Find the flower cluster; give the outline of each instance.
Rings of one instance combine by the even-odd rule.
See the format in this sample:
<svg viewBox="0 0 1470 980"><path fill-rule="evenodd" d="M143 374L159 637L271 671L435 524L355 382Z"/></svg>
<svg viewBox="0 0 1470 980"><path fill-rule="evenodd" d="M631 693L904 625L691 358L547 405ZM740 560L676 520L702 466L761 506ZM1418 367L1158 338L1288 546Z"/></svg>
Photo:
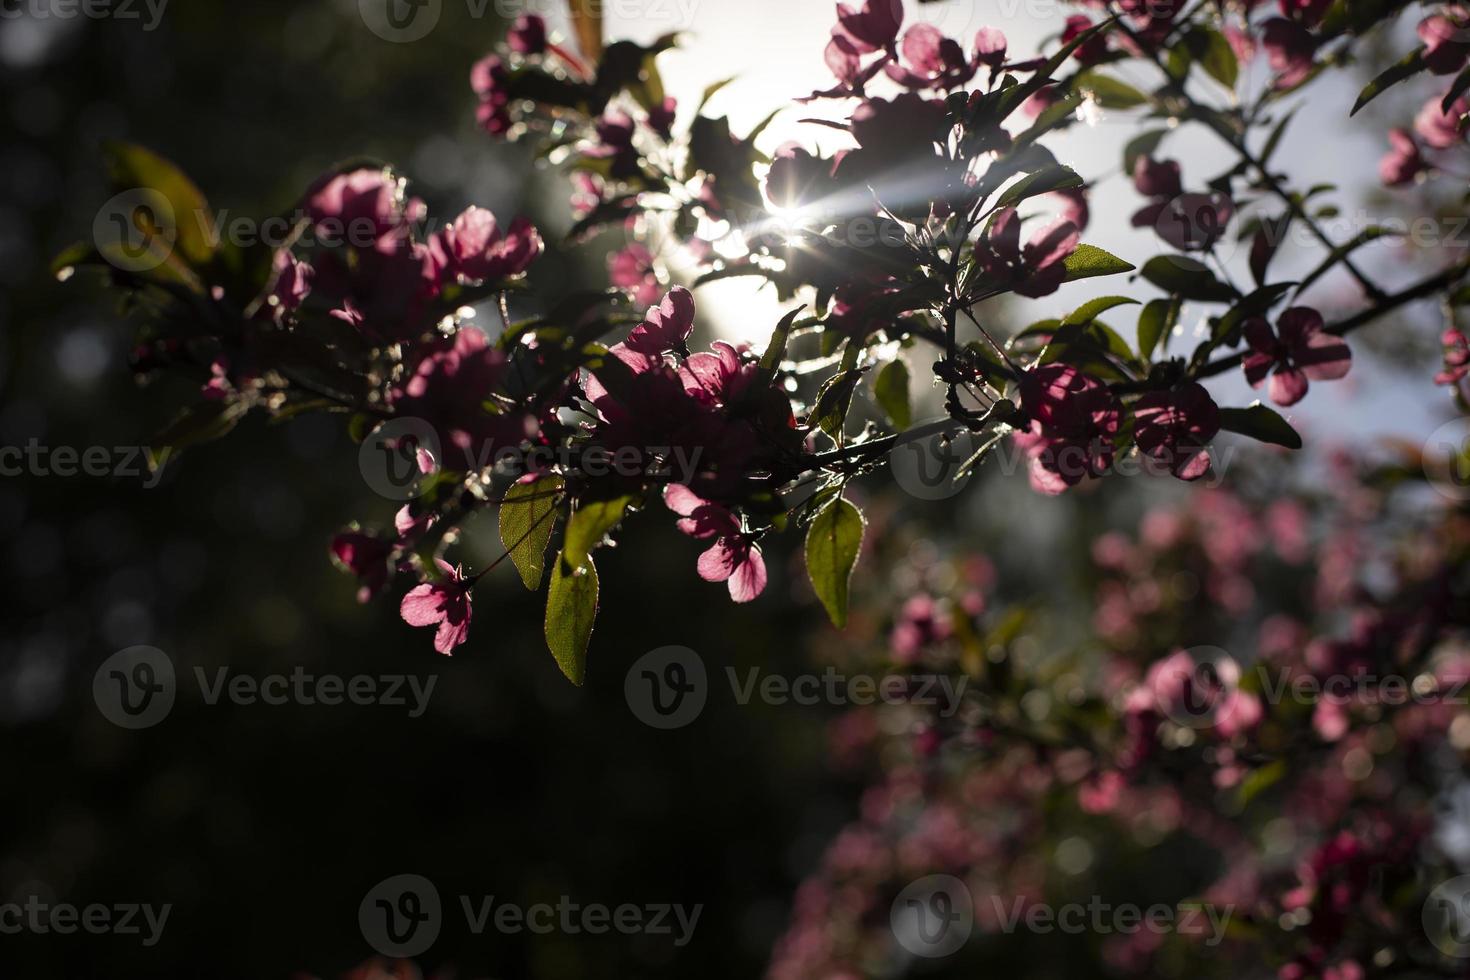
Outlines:
<svg viewBox="0 0 1470 980"><path fill-rule="evenodd" d="M957 876L973 898L975 939L952 955L956 968L1003 960L1026 940L1008 934L1030 906L1091 894L1101 903L1174 901L1183 895L1230 918L1229 929L1101 929L1063 961L1125 978L1270 972L1283 979L1364 976L1389 964L1414 963L1424 975L1456 975L1457 964L1426 943L1419 910L1428 893L1468 856L1436 817L1435 795L1454 791L1470 745L1470 630L1462 568L1470 541L1460 514L1424 515L1410 499L1395 507L1356 466L1343 471L1336 498L1311 509L1213 491L1149 513L1135 534L1111 532L1094 544L1097 619L1092 639L1061 641L1051 616L1023 617L996 589L1007 577L977 566L959 541L897 573L921 590L894 603L888 643L872 628L868 654L846 645L827 652L843 668L947 673L970 682L959 712L923 702L852 709L831 728L831 754L872 773L854 821L838 833L800 890L770 971L772 977L869 976L906 941L889 919L907 884L937 874ZM1357 553L1346 599L1339 583L1325 588L1346 540ZM1171 891L1138 892L1144 871L1160 872ZM1389 559L1368 587L1365 547ZM1211 635L1229 638L1234 652L1190 646ZM1074 642L1079 653L1039 655Z"/></svg>

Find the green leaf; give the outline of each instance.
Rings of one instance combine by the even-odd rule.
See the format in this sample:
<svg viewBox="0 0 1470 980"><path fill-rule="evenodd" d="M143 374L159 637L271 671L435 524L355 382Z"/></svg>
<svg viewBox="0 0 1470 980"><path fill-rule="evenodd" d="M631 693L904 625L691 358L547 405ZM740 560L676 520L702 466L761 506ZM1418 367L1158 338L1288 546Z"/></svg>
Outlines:
<svg viewBox="0 0 1470 980"><path fill-rule="evenodd" d="M702 114L703 109L713 96L729 84L736 80L737 75L714 82L705 88L696 109L696 115Z"/></svg>
<svg viewBox="0 0 1470 980"><path fill-rule="evenodd" d="M1116 18L1109 18L1082 32L1065 44L1023 83L1014 85L1004 91L996 104L995 121L1005 119L1034 94L1053 81L1053 75L1072 55L1076 50L1114 25Z"/></svg>
<svg viewBox="0 0 1470 980"><path fill-rule="evenodd" d="M1165 137L1169 134L1170 130L1164 129L1158 129L1145 132L1134 138L1126 145L1124 152L1124 167L1126 176L1132 176L1138 159L1153 155Z"/></svg>
<svg viewBox="0 0 1470 980"><path fill-rule="evenodd" d="M1442 114L1448 115L1455 102L1470 88L1470 67L1468 67L1456 77L1441 103Z"/></svg>
<svg viewBox="0 0 1470 980"><path fill-rule="evenodd" d="M1054 191L1078 188L1083 186L1084 182L1080 175L1067 166L1057 164L1030 174L1011 185L996 202L996 208L1011 207L1029 198Z"/></svg>
<svg viewBox="0 0 1470 980"><path fill-rule="evenodd" d="M826 380L820 388L811 413L811 419L825 432L834 439L839 439L844 428L854 392L863 372L856 369L847 369L839 372Z"/></svg>
<svg viewBox="0 0 1470 980"><path fill-rule="evenodd" d="M1219 31L1195 28L1186 36L1185 41L1195 59L1209 75L1228 89L1234 90L1238 78L1239 64L1233 49L1226 38Z"/></svg>
<svg viewBox="0 0 1470 980"><path fill-rule="evenodd" d="M787 313L777 325L759 362L760 375L757 388L767 387L775 376L786 353L792 326L804 305Z"/></svg>
<svg viewBox="0 0 1470 980"><path fill-rule="evenodd" d="M859 509L845 498L838 498L820 512L810 526L805 543L805 557L809 577L815 591L834 625L839 628L846 627L850 579L858 558L864 533L865 521Z"/></svg>
<svg viewBox="0 0 1470 980"><path fill-rule="evenodd" d="M196 268L208 262L215 250L215 221L202 192L178 167L144 147L122 142L108 142L103 145L104 160L110 182L116 191L123 192L144 188L154 191L166 201L173 214L157 216L164 224L173 226L174 246L187 262Z"/></svg>
<svg viewBox="0 0 1470 980"><path fill-rule="evenodd" d="M1284 760L1278 759L1253 771L1242 780L1236 794L1236 805L1240 808L1246 807L1260 794L1278 782L1287 774L1288 768Z"/></svg>
<svg viewBox="0 0 1470 980"><path fill-rule="evenodd" d="M554 561L547 600L544 632L549 649L562 672L573 684L581 686L585 680L586 654L598 608L599 582L595 565L589 558L580 569L569 566L560 553Z"/></svg>
<svg viewBox="0 0 1470 980"><path fill-rule="evenodd" d="M1263 167L1268 165L1271 158L1283 139L1285 131L1296 111L1295 107L1283 116L1273 129L1267 140L1260 157L1260 162Z"/></svg>
<svg viewBox="0 0 1470 980"><path fill-rule="evenodd" d="M1354 115L1384 91L1396 84L1428 68L1423 57L1425 49L1421 46L1381 73L1362 89L1349 115Z"/></svg>
<svg viewBox="0 0 1470 980"><path fill-rule="evenodd" d="M544 555L556 522L552 514L558 505L557 492L563 488L562 478L554 475L543 475L535 480L515 483L506 493L499 508L499 530L502 543L528 589L534 591L540 587L544 569Z"/></svg>
<svg viewBox="0 0 1470 980"><path fill-rule="evenodd" d="M897 430L907 429L912 424L912 416L909 393L910 378L906 363L901 359L895 359L879 371L873 385L874 397L890 421Z"/></svg>
<svg viewBox="0 0 1470 980"><path fill-rule="evenodd" d="M218 400L204 402L187 407L162 431L155 436L148 450L149 469L155 472L163 467L171 457L189 447L216 440L229 433L248 412L248 407L239 401Z"/></svg>
<svg viewBox="0 0 1470 980"><path fill-rule="evenodd" d="M1138 336L1139 353L1146 360L1151 360L1160 341L1165 339L1177 324L1182 307L1182 301L1178 296L1150 301L1140 313L1137 330Z"/></svg>
<svg viewBox="0 0 1470 980"><path fill-rule="evenodd" d="M1182 255L1156 256L1143 266L1142 275L1147 281L1171 294L1190 300L1210 302L1222 302L1236 298L1235 290L1221 281L1202 263Z"/></svg>
<svg viewBox="0 0 1470 980"><path fill-rule="evenodd" d="M563 559L575 568L590 562L590 554L601 542L605 535L620 523L628 507L636 498L631 494L607 500L584 501L572 514L568 522L563 542Z"/></svg>
<svg viewBox="0 0 1470 980"><path fill-rule="evenodd" d="M1124 305L1136 305L1140 301L1128 297L1118 296L1109 296L1095 299L1083 305L1064 318L1061 324L1080 326L1090 323L1105 311Z"/></svg>
<svg viewBox="0 0 1470 980"><path fill-rule="evenodd" d="M1108 109L1127 109L1146 104L1150 101L1149 97L1129 84L1093 69L1090 69L1079 74L1073 81L1073 87L1086 92L1102 107Z"/></svg>
<svg viewBox="0 0 1470 980"><path fill-rule="evenodd" d="M1289 423L1276 412L1257 402L1244 409L1222 408L1219 413L1221 426L1223 430L1245 435L1260 441L1293 449L1301 449L1303 444L1300 436Z"/></svg>
<svg viewBox="0 0 1470 980"><path fill-rule="evenodd" d="M1132 272L1136 267L1104 250L1088 244L1084 243L1079 245L1064 262L1067 273L1064 281L1070 282L1088 278Z"/></svg>
<svg viewBox="0 0 1470 980"><path fill-rule="evenodd" d="M1216 323L1212 332L1212 339L1217 342L1226 341L1249 318L1265 314L1276 302L1296 285L1293 281L1266 285L1251 292L1238 302Z"/></svg>

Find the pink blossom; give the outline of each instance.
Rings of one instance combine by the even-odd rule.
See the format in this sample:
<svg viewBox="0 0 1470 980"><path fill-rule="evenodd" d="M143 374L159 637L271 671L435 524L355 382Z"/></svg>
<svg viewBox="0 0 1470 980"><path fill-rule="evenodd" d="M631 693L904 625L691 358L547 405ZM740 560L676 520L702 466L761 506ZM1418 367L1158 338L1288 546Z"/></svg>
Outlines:
<svg viewBox="0 0 1470 980"><path fill-rule="evenodd" d="M977 31L974 47L974 56L977 64L986 66L992 73L1000 69L1005 62L1008 45L1006 35L997 29L986 26Z"/></svg>
<svg viewBox="0 0 1470 980"><path fill-rule="evenodd" d="M423 419L434 427L446 455L452 446L465 453L464 460L437 460L453 469L471 469L478 463L485 447L517 447L535 430L535 420L519 409L492 413L485 410L484 403L502 387L509 362L504 350L490 344L482 331L472 327L462 327L451 340L442 341L424 352L403 385L390 391L389 401L398 415Z"/></svg>
<svg viewBox="0 0 1470 980"><path fill-rule="evenodd" d="M1072 54L1082 65L1092 65L1107 57L1109 51L1105 33L1093 37L1079 46ZM1070 43L1079 36L1095 26L1092 20L1087 15L1078 14L1067 17L1061 40L1064 45Z"/></svg>
<svg viewBox="0 0 1470 980"><path fill-rule="evenodd" d="M902 4L896 0L865 0L861 8L857 9L846 3L837 3L838 27L853 46L862 54L890 47L896 41L903 17Z"/></svg>
<svg viewBox="0 0 1470 980"><path fill-rule="evenodd" d="M643 306L650 306L658 300L660 287L651 252L641 244L635 242L608 257L609 281L615 286L628 291L634 303Z"/></svg>
<svg viewBox="0 0 1470 980"><path fill-rule="evenodd" d="M1442 75L1456 73L1462 69L1470 52L1470 34L1467 30L1467 22L1470 18L1470 11L1459 5L1453 5L1421 21L1416 30L1425 47L1424 60L1432 73Z"/></svg>
<svg viewBox="0 0 1470 980"><path fill-rule="evenodd" d="M1035 490L1056 495L1087 478L1102 475L1112 464L1114 449L1113 441L1120 426L1121 408L1114 396L1099 382L1068 365L1054 364L1037 368L1025 374L1021 383L1022 410L1033 420L1030 428L1015 435L1015 443L1030 456L1030 481Z"/></svg>
<svg viewBox="0 0 1470 980"><path fill-rule="evenodd" d="M1446 149L1462 142L1464 132L1463 119L1470 110L1470 101L1463 97L1456 100L1447 113L1442 110L1443 97L1435 96L1426 103L1416 117L1415 130L1428 146L1437 149Z"/></svg>
<svg viewBox="0 0 1470 980"><path fill-rule="evenodd" d="M1436 374L1434 380L1437 385L1456 385L1470 372L1470 341L1462 331L1455 327L1450 327L1441 334L1444 370Z"/></svg>
<svg viewBox="0 0 1470 980"><path fill-rule="evenodd" d="M1219 414L1217 406L1206 390L1197 383L1191 383L1175 391L1157 392L1144 395L1134 405L1135 439L1140 452L1165 462L1176 477L1188 481L1199 479L1208 471L1212 459L1205 447L1219 431Z"/></svg>
<svg viewBox="0 0 1470 980"><path fill-rule="evenodd" d="M692 294L685 287L675 286L669 290L660 304L649 308L643 322L633 328L625 342L627 347L642 354L654 356L668 352L684 351L693 327L695 306Z"/></svg>
<svg viewBox="0 0 1470 980"><path fill-rule="evenodd" d="M473 205L445 227L431 244L440 248L447 272L462 279L478 281L496 281L522 273L543 250L543 243L537 229L524 217L516 218L508 229L501 231L491 211Z"/></svg>
<svg viewBox="0 0 1470 980"><path fill-rule="evenodd" d="M981 266L997 286L1013 291L1020 295L1033 298L1048 295L1060 287L1066 276L1065 260L1075 249L1080 238L1077 227L1069 221L1058 221L1037 232L1023 248L1020 244L1021 220L1013 206L996 213L976 251Z"/></svg>
<svg viewBox="0 0 1470 980"><path fill-rule="evenodd" d="M435 562L444 577L437 581L422 583L408 592L400 603L400 615L408 625L421 627L436 626L435 649L445 655L452 655L454 648L466 641L471 618L472 581L465 580L461 570L436 557Z"/></svg>
<svg viewBox="0 0 1470 980"><path fill-rule="evenodd" d="M1313 69L1317 41L1309 31L1298 22L1276 18L1266 22L1263 28L1262 43L1266 50L1270 67L1278 75L1274 86L1278 89L1290 89L1305 81Z"/></svg>
<svg viewBox="0 0 1470 980"><path fill-rule="evenodd" d="M330 555L338 566L356 576L360 582L356 599L362 603L367 602L386 587L390 570L389 560L393 544L379 537L353 529L338 534L331 542Z"/></svg>
<svg viewBox="0 0 1470 980"><path fill-rule="evenodd" d="M927 88L950 89L964 85L974 76L979 62L969 62L957 41L943 36L933 25L920 22L907 30L900 47L903 63L890 62L885 69L890 78L907 87L917 89Z"/></svg>
<svg viewBox="0 0 1470 980"><path fill-rule="evenodd" d="M664 491L665 506L682 517L676 524L681 532L699 540L714 538L713 545L700 556L696 567L700 576L710 582L725 581L731 598L738 603L749 602L761 594L767 582L767 572L760 549L742 530L739 519L728 509L698 497L686 486L671 483Z"/></svg>
<svg viewBox="0 0 1470 980"><path fill-rule="evenodd" d="M314 222L319 238L325 242L346 244L359 249L370 249L386 253L396 251L407 242L407 234L400 182L385 170L366 168L325 177L308 191L305 208L308 217Z"/></svg>
<svg viewBox="0 0 1470 980"><path fill-rule="evenodd" d="M510 96L509 92L510 74L501 58L492 54L475 63L471 70L471 87L480 99L476 112L477 122L491 136L504 136L510 129L512 122L508 107Z"/></svg>
<svg viewBox="0 0 1470 980"><path fill-rule="evenodd" d="M1379 172L1382 182L1387 186L1398 186L1412 182L1420 174L1425 172L1428 168L1410 132L1401 128L1396 128L1389 131L1388 136L1391 146L1390 152L1382 158L1379 164Z"/></svg>
<svg viewBox="0 0 1470 980"><path fill-rule="evenodd" d="M1246 322L1243 333L1250 349L1246 354L1243 363L1246 379L1254 387L1260 387L1268 374L1272 374L1269 392L1273 401L1282 406L1294 405L1307 393L1309 380L1325 381L1339 379L1347 374L1351 366L1351 351L1344 339L1325 332L1322 316L1316 310L1305 307L1294 307L1281 313L1275 334L1263 318L1255 317Z"/></svg>
<svg viewBox="0 0 1470 980"><path fill-rule="evenodd" d="M541 55L547 48L547 35L546 24L543 18L535 14L522 14L512 25L507 34L507 41L511 50L523 55Z"/></svg>
<svg viewBox="0 0 1470 980"><path fill-rule="evenodd" d="M890 649L895 660L900 663L914 663L925 648L948 639L953 634L953 622L947 610L930 596L922 593L908 598L899 613L889 638Z"/></svg>

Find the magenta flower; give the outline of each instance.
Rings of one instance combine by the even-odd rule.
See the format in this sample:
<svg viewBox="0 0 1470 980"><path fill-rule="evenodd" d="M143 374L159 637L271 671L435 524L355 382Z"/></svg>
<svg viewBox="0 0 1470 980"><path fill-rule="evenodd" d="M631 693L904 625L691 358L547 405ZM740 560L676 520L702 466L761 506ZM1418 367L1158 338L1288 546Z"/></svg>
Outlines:
<svg viewBox="0 0 1470 980"><path fill-rule="evenodd" d="M975 40L975 61L977 65L984 65L993 73L997 71L1004 65L1008 47L1006 35L996 28L984 27L977 32Z"/></svg>
<svg viewBox="0 0 1470 980"><path fill-rule="evenodd" d="M658 301L660 286L653 262L653 256L645 246L635 242L608 257L609 279L612 285L628 291L634 303L640 306L651 306Z"/></svg>
<svg viewBox="0 0 1470 980"><path fill-rule="evenodd" d="M1169 160L1156 160L1147 155L1140 155L1134 165L1133 179L1136 190L1145 197L1171 199L1182 193L1182 183L1181 168L1177 161Z"/></svg>
<svg viewBox="0 0 1470 980"><path fill-rule="evenodd" d="M671 484L665 489L664 498L669 509L682 517L677 523L679 531L698 540L714 539L713 545L700 556L696 567L700 576L710 582L726 582L730 596L737 603L748 602L760 595L767 583L767 572L760 549L742 530L739 519L728 509L700 498L687 487L679 484Z"/></svg>
<svg viewBox="0 0 1470 980"><path fill-rule="evenodd" d="M764 182L765 197L774 207L785 209L796 208L820 198L835 169L835 161L815 156L795 143L786 143L776 150Z"/></svg>
<svg viewBox="0 0 1470 980"><path fill-rule="evenodd" d="M925 648L945 641L953 635L953 621L947 609L927 594L919 593L907 599L897 617L889 638L890 648L896 661L905 664L914 663Z"/></svg>
<svg viewBox="0 0 1470 980"><path fill-rule="evenodd" d="M654 356L669 352L684 351L693 327L695 306L692 294L683 286L672 287L658 306L649 308L643 322L633 328L625 342L627 347L642 354Z"/></svg>
<svg viewBox="0 0 1470 980"><path fill-rule="evenodd" d="M1020 385L1022 409L1032 420L1031 427L1014 435L1015 442L1030 458L1030 483L1039 492L1056 495L1090 477L1100 476L1112 465L1115 438L1121 423L1121 407L1106 386L1069 365L1053 364L1040 367L1025 374Z"/></svg>
<svg viewBox="0 0 1470 980"><path fill-rule="evenodd" d="M1462 97L1453 103L1448 114L1442 110L1442 96L1435 96L1427 102L1416 117L1415 130L1428 146L1437 149L1446 149L1462 142L1464 130L1462 120L1470 110L1470 102Z"/></svg>
<svg viewBox="0 0 1470 980"><path fill-rule="evenodd" d="M338 566L356 576L360 583L356 599L361 603L365 603L383 590L387 585L390 569L389 561L393 548L391 543L374 535L355 530L340 532L331 542L330 555Z"/></svg>
<svg viewBox="0 0 1470 980"><path fill-rule="evenodd" d="M611 159L610 175L615 178L625 179L637 175L639 167L637 150L632 141L636 130L636 123L627 113L617 110L610 110L594 123L598 142L587 150L587 156L597 159Z"/></svg>
<svg viewBox="0 0 1470 980"><path fill-rule="evenodd" d="M903 63L890 62L885 69L890 78L902 85L915 89L931 88L950 89L965 85L975 74L979 64L968 61L958 42L946 37L933 25L921 23L909 28L905 33L900 47Z"/></svg>
<svg viewBox="0 0 1470 980"><path fill-rule="evenodd" d="M1086 188L1075 188L1050 193L1047 197L1059 204L1059 219L1072 223L1079 231L1085 231L1090 222L1090 208Z"/></svg>
<svg viewBox="0 0 1470 980"><path fill-rule="evenodd" d="M512 122L508 108L510 75L501 58L492 54L475 63L471 70L471 86L480 100L476 113L478 124L491 136L502 136L510 129Z"/></svg>
<svg viewBox="0 0 1470 980"><path fill-rule="evenodd" d="M1418 36L1425 46L1424 59L1431 72L1442 75L1456 73L1462 69L1470 53L1470 34L1467 30L1467 22L1470 18L1470 12L1460 5L1452 5L1420 22L1417 29Z"/></svg>
<svg viewBox="0 0 1470 980"><path fill-rule="evenodd" d="M1092 65L1107 57L1109 51L1105 34L1095 37L1082 44L1074 51L1073 55L1082 65ZM1079 14L1067 17L1061 41L1064 45L1070 43L1079 36L1095 26L1092 20L1085 15Z"/></svg>
<svg viewBox="0 0 1470 980"><path fill-rule="evenodd" d="M523 55L539 55L545 52L547 45L547 34L545 20L537 14L523 14L514 23L507 33L507 41L511 50Z"/></svg>
<svg viewBox="0 0 1470 980"><path fill-rule="evenodd" d="M1183 252L1209 251L1223 235L1234 213L1234 202L1224 193L1186 193L1175 198L1164 205L1155 223L1155 232L1166 242Z"/></svg>
<svg viewBox="0 0 1470 980"><path fill-rule="evenodd" d="M1258 388L1273 370L1269 392L1271 399L1279 405L1290 406L1301 400L1308 390L1309 380L1325 381L1339 379L1347 374L1351 366L1351 352L1344 339L1325 332L1323 317L1316 310L1305 307L1294 307L1282 313L1274 333L1265 319L1258 317L1247 320L1243 332L1250 349L1244 357L1243 365L1247 382Z"/></svg>
<svg viewBox="0 0 1470 980"><path fill-rule="evenodd" d="M1379 172L1382 182L1387 186L1400 186L1411 182L1421 173L1425 172L1428 168L1411 133L1401 127L1389 131L1388 135L1391 146L1390 152L1382 158L1379 164Z"/></svg>
<svg viewBox="0 0 1470 980"><path fill-rule="evenodd" d="M693 354L678 369L685 388L696 400L709 405L727 404L738 399L757 374L756 362L743 360L736 348L724 341L715 341L712 345L713 351Z"/></svg>
<svg viewBox="0 0 1470 980"><path fill-rule="evenodd" d="M837 3L838 27L853 46L862 54L889 48L897 39L903 16L902 4L897 0L865 0L860 11L845 3Z"/></svg>
<svg viewBox="0 0 1470 980"><path fill-rule="evenodd" d="M1274 86L1278 89L1290 89L1301 83L1310 75L1313 68L1317 42L1316 38L1300 23L1275 17L1266 22L1263 28L1262 44L1266 50L1270 67L1278 75Z"/></svg>
<svg viewBox="0 0 1470 980"><path fill-rule="evenodd" d="M517 218L506 231L499 230L494 214L485 209L472 206L464 211L451 225L446 226L430 244L431 248L438 248L447 272L462 279L477 281L495 281L522 273L542 251L543 244L537 229L524 217Z"/></svg>
<svg viewBox="0 0 1470 980"><path fill-rule="evenodd" d="M288 249L281 249L275 254L272 265L274 279L267 294L267 303L272 313L279 314L297 309L310 293L314 271L311 266L296 259Z"/></svg>
<svg viewBox="0 0 1470 980"><path fill-rule="evenodd" d="M1462 331L1453 326L1444 331L1441 337L1444 369L1436 375L1434 380L1437 385L1456 385L1470 372L1470 342Z"/></svg>
<svg viewBox="0 0 1470 980"><path fill-rule="evenodd" d="M1206 447L1220 429L1218 407L1204 387L1196 383L1191 383L1176 391L1155 392L1144 395L1134 404L1135 440L1140 452L1167 464L1172 474L1182 480L1191 481L1204 476L1210 467L1211 459Z"/></svg>
<svg viewBox="0 0 1470 980"><path fill-rule="evenodd" d="M1020 220L1014 207L1008 207L997 213L976 250L977 258L985 271L998 287L1011 290L1022 296L1036 298L1055 292L1065 280L1066 272L1064 261L1076 249L1080 236L1077 227L1069 221L1057 221L1036 233L1023 248L1020 243Z"/></svg>
<svg viewBox="0 0 1470 980"><path fill-rule="evenodd" d="M1183 193L1180 167L1176 161L1157 161L1147 156L1140 156L1135 164L1133 178L1136 191L1154 200L1134 214L1131 220L1134 227L1152 227L1161 239L1175 248L1184 251L1208 251L1223 234L1234 213L1234 204L1226 194Z"/></svg>
<svg viewBox="0 0 1470 980"><path fill-rule="evenodd" d="M390 389L389 400L397 415L423 419L433 426L446 456L451 446L464 452L463 467L457 459L452 469L475 469L486 448L519 446L536 429L535 419L524 412L511 410L494 413L486 411L483 403L502 388L509 361L504 351L490 344L482 331L472 327L462 327L453 338L431 346L416 364L401 388ZM451 461L442 459L435 461L445 466Z"/></svg>
<svg viewBox="0 0 1470 980"><path fill-rule="evenodd" d="M570 207L575 217L581 218L591 213L601 204L604 186L600 176L586 171L573 171L571 179L574 189L570 202Z"/></svg>
<svg viewBox="0 0 1470 980"><path fill-rule="evenodd" d="M407 624L418 627L437 626L434 644L436 650L445 655L452 655L453 649L466 641L471 618L471 594L472 582L464 579L461 570L436 557L435 562L444 576L442 580L419 584L405 595L400 606L400 615Z"/></svg>
<svg viewBox="0 0 1470 980"><path fill-rule="evenodd" d="M387 171L367 168L329 176L320 181L308 191L305 206L306 215L313 221L318 239L327 244L345 244L361 250L372 250L387 253L399 250L408 240L400 182Z"/></svg>

